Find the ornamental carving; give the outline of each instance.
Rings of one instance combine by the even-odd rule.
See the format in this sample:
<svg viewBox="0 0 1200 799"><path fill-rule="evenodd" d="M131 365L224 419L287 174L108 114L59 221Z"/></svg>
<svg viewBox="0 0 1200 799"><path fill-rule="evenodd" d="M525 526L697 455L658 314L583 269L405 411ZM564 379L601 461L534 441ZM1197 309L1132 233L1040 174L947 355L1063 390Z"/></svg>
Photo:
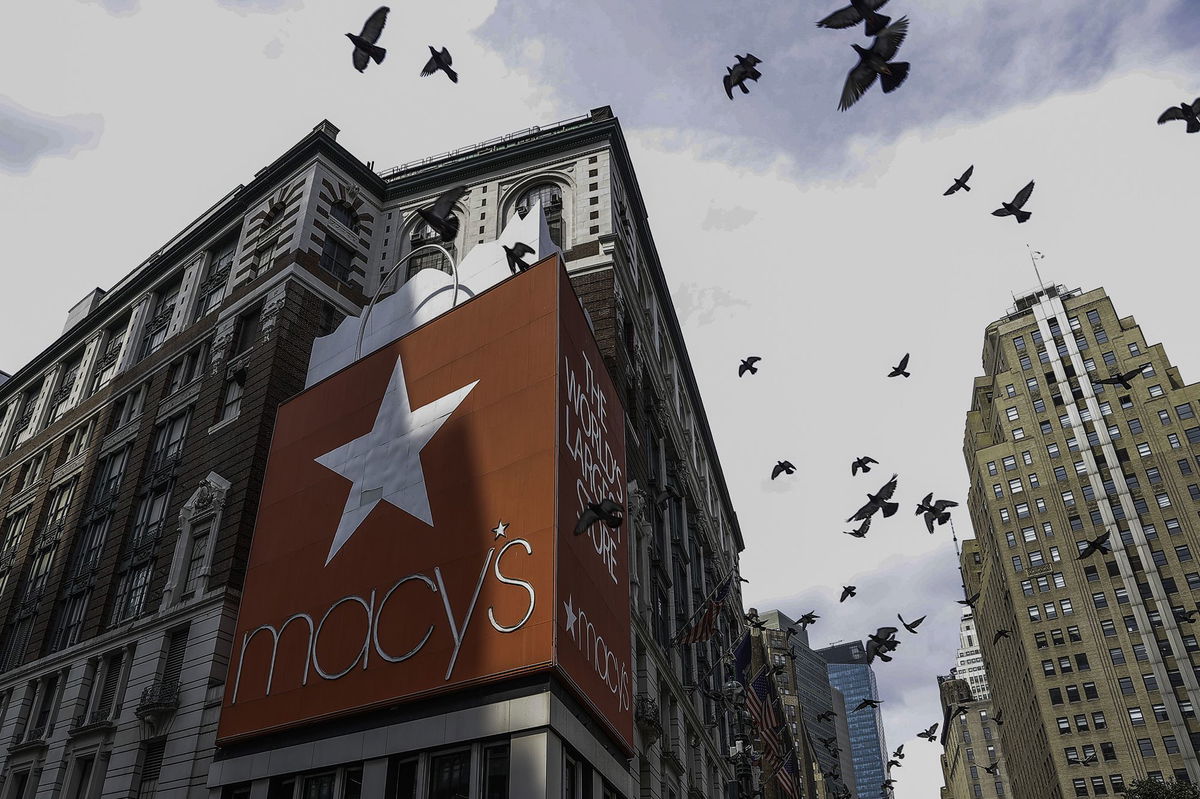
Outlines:
<svg viewBox="0 0 1200 799"><path fill-rule="evenodd" d="M236 332L236 317L231 317L221 323L215 336L210 351L210 371L213 376L220 372L228 351Z"/></svg>
<svg viewBox="0 0 1200 799"><path fill-rule="evenodd" d="M635 523L641 526L649 526L651 522L649 511L649 500L646 492L639 488L629 492L628 499L628 515Z"/></svg>
<svg viewBox="0 0 1200 799"><path fill-rule="evenodd" d="M264 302L261 314L261 328L263 340L270 340L277 322L279 315L285 304L286 294L284 286L280 285L270 293Z"/></svg>
<svg viewBox="0 0 1200 799"><path fill-rule="evenodd" d="M635 724L642 735L646 748L650 747L660 739L663 733L660 709L657 702L653 697L646 694L640 694L635 698L634 717Z"/></svg>

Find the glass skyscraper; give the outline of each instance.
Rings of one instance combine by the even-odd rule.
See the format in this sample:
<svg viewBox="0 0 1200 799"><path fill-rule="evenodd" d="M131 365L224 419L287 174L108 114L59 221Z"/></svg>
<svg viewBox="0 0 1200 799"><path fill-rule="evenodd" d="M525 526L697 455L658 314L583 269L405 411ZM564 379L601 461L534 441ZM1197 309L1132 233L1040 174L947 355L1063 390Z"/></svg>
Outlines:
<svg viewBox="0 0 1200 799"><path fill-rule="evenodd" d="M856 788L857 799L878 799L886 775L887 750L880 708L868 708L853 710L865 699L878 699L876 680L861 640L834 645L817 651L826 660L830 684L844 695L846 707Z"/></svg>

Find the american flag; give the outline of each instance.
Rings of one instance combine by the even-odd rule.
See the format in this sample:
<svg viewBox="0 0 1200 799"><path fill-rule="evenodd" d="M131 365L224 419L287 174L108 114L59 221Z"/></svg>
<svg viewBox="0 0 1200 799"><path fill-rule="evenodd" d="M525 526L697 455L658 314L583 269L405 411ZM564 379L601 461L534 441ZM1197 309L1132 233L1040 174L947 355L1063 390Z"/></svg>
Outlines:
<svg viewBox="0 0 1200 799"><path fill-rule="evenodd" d="M751 656L751 637L749 631L747 631L733 649L733 659L734 679L745 685L748 669L749 671Z"/></svg>
<svg viewBox="0 0 1200 799"><path fill-rule="evenodd" d="M799 781L799 773L796 754L793 749L776 774L777 782L782 793L793 799L799 799L800 794Z"/></svg>
<svg viewBox="0 0 1200 799"><path fill-rule="evenodd" d="M732 573L720 584L704 605L702 613L689 625L677 633L675 644L679 645L696 643L707 640L715 634L719 614L725 599L729 592L734 574Z"/></svg>
<svg viewBox="0 0 1200 799"><path fill-rule="evenodd" d="M774 707L774 699L769 669L765 664L751 681L747 695L747 707L759 730L764 746L764 758L769 763L778 763L783 749L782 742L779 736L780 721Z"/></svg>

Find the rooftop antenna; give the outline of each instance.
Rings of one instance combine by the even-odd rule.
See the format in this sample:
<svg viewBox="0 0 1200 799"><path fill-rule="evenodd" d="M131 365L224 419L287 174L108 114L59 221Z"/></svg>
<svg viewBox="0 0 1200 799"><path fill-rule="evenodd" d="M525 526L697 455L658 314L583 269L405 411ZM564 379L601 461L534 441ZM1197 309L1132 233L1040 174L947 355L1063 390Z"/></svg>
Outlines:
<svg viewBox="0 0 1200 799"><path fill-rule="evenodd" d="M1044 290L1044 285L1036 262L1045 258L1042 252L1032 250L1028 242L1026 245L1029 253L1034 270L1038 280L1039 290Z"/></svg>

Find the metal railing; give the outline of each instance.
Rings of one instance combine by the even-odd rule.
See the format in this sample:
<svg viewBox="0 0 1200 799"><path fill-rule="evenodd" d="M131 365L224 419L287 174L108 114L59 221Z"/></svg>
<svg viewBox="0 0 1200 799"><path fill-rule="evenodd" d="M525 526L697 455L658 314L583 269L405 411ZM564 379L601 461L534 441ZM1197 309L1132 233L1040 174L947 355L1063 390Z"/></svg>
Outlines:
<svg viewBox="0 0 1200 799"><path fill-rule="evenodd" d="M152 713L175 709L179 706L180 698L180 685L177 680L165 681L160 680L153 683L143 690L137 709L138 714Z"/></svg>

